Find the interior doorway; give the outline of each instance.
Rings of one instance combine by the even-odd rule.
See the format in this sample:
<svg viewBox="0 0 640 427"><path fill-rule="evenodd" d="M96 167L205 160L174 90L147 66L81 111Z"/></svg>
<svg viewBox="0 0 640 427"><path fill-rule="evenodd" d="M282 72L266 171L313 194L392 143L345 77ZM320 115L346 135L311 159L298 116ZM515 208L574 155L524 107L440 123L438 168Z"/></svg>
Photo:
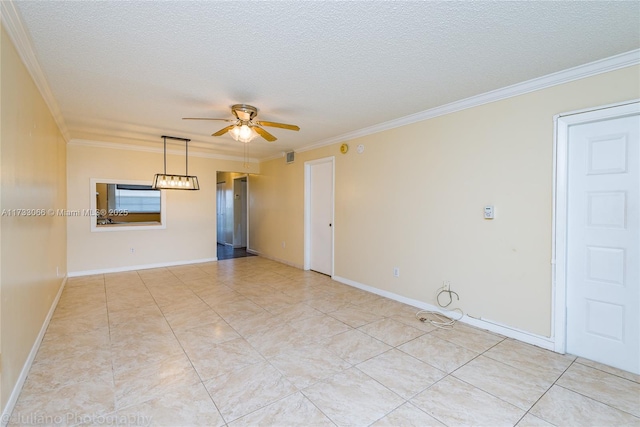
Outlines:
<svg viewBox="0 0 640 427"><path fill-rule="evenodd" d="M233 248L247 248L247 232L248 228L247 217L247 175L233 179L234 226L233 233Z"/></svg>
<svg viewBox="0 0 640 427"><path fill-rule="evenodd" d="M248 209L249 182L247 173L225 172L218 171L217 176L217 204L216 209L217 231L217 260L222 260L250 256L254 256L246 250L249 244L248 225L249 218Z"/></svg>
<svg viewBox="0 0 640 427"><path fill-rule="evenodd" d="M226 205L225 184L223 180L222 182L217 182L216 203L216 216L217 238L217 242L220 246L225 244Z"/></svg>

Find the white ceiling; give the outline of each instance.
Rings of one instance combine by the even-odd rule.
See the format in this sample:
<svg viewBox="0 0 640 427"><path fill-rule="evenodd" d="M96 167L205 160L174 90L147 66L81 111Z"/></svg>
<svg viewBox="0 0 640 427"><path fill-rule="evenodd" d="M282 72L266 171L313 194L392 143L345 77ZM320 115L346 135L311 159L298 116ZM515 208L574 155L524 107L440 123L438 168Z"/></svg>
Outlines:
<svg viewBox="0 0 640 427"><path fill-rule="evenodd" d="M416 2L333 2L103 1L16 1L17 10L71 138L161 147L161 134L191 138L195 147L222 155L243 156L243 145L226 136L216 138L209 135L226 125L222 122L182 121L185 116L231 118L230 105L237 103L249 103L259 108L258 119L296 124L302 129L298 132L269 128L279 140L271 144L259 138L250 143L250 157L264 159L290 149L300 149L358 130L548 74L640 48L640 2L579 1L545 2Z"/></svg>

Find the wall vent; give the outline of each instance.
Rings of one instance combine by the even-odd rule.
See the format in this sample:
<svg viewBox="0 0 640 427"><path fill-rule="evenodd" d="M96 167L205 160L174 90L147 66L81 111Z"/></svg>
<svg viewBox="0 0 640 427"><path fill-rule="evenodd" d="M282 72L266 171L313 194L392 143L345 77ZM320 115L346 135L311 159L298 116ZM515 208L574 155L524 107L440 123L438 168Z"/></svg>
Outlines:
<svg viewBox="0 0 640 427"><path fill-rule="evenodd" d="M286 163L289 164L294 162L295 156L295 152L293 151L289 151L291 152L286 152Z"/></svg>

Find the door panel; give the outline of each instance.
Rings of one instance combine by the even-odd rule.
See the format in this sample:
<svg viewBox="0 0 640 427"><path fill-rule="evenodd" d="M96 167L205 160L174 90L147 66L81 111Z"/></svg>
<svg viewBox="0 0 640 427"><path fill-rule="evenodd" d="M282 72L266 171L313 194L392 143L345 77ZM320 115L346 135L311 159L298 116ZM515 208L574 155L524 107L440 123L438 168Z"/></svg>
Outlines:
<svg viewBox="0 0 640 427"><path fill-rule="evenodd" d="M640 211L639 207L640 197L640 116L636 115L572 126L569 130L568 150L567 285L567 352L636 373L640 373Z"/></svg>
<svg viewBox="0 0 640 427"><path fill-rule="evenodd" d="M310 195L309 213L310 227L310 242L309 246L310 250L309 266L312 270L332 276L333 264L333 171L333 164L330 160L326 162L318 163L310 165L309 181Z"/></svg>

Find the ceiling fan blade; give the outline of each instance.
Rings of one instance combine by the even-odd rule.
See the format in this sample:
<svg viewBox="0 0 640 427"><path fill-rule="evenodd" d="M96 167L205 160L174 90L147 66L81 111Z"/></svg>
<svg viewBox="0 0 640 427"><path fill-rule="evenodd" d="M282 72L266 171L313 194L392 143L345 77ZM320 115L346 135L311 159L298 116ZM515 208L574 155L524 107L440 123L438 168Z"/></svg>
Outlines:
<svg viewBox="0 0 640 427"><path fill-rule="evenodd" d="M181 118L184 120L200 120L219 121L224 121L229 122L236 121L231 119L212 118L197 118L187 117L185 118Z"/></svg>
<svg viewBox="0 0 640 427"><path fill-rule="evenodd" d="M277 140L277 138L265 130L258 126L254 126L253 129L261 136L265 139L270 142L273 142Z"/></svg>
<svg viewBox="0 0 640 427"><path fill-rule="evenodd" d="M278 123L274 122L263 121L259 121L255 123L262 126L265 126L281 128L290 130L299 131L300 129L298 126L289 124Z"/></svg>
<svg viewBox="0 0 640 427"><path fill-rule="evenodd" d="M221 136L233 128L236 125L231 125L222 129L217 132L212 134L212 136Z"/></svg>

